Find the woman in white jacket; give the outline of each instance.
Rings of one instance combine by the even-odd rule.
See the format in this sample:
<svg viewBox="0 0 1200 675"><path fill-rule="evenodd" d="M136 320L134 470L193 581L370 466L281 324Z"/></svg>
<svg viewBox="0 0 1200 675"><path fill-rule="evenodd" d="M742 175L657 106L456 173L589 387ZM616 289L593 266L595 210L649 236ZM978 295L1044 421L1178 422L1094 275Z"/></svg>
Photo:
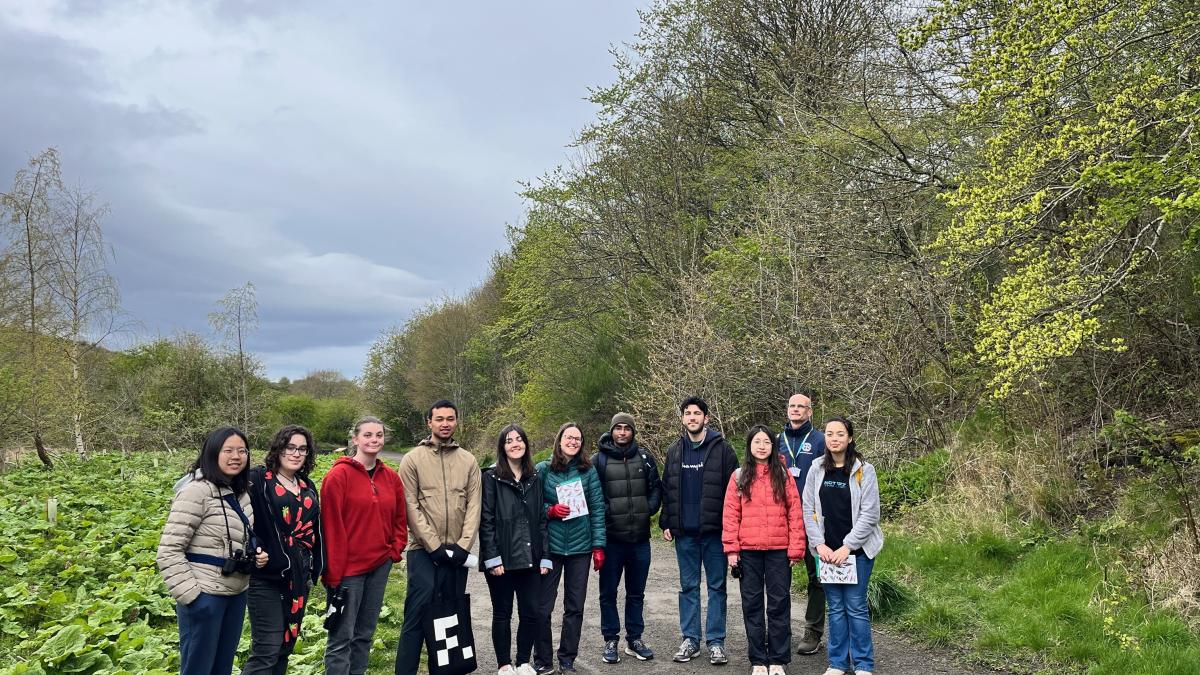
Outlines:
<svg viewBox="0 0 1200 675"><path fill-rule="evenodd" d="M856 449L853 424L847 418L835 417L827 422L825 428L826 451L822 460L814 462L807 476L802 499L806 532L810 549L823 565L841 565L853 554L857 575L857 584L822 583L827 602L827 644L829 667L824 675L842 675L851 672L861 675L870 675L874 669L874 654L866 592L873 564L883 545L883 535L879 526L880 505L877 475L873 466L862 460Z"/></svg>
<svg viewBox="0 0 1200 675"><path fill-rule="evenodd" d="M247 439L241 431L225 426L210 433L190 471L175 486L175 497L158 546L157 563L170 594L175 598L180 638L180 675L230 675L242 630L246 606L246 591L252 566L264 567L268 557L254 544L252 528L253 515L248 488L249 457Z"/></svg>

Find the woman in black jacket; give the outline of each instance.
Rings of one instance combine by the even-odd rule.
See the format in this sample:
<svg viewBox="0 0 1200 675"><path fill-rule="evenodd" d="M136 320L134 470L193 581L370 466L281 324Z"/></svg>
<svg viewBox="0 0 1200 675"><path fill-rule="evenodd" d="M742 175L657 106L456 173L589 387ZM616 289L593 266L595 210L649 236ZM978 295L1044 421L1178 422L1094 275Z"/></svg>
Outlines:
<svg viewBox="0 0 1200 675"><path fill-rule="evenodd" d="M286 672L288 659L298 638L310 590L320 575L323 565L318 492L308 475L314 464L315 451L311 433L303 426L289 425L282 428L271 441L264 463L250 472L250 493L255 515L254 530L260 547L269 554L269 563L252 574L248 595L252 642L251 653L242 671L242 675L281 675Z"/></svg>
<svg viewBox="0 0 1200 675"><path fill-rule="evenodd" d="M537 630L537 609L540 592L539 573L545 575L553 565L548 559L547 531L541 481L532 464L527 435L519 426L509 425L500 432L497 444L497 462L482 475L482 509L480 531L480 566L485 572L493 607L492 637L500 675L535 675L529 662ZM514 594L517 601L519 620L516 650L516 669L511 658L511 619Z"/></svg>

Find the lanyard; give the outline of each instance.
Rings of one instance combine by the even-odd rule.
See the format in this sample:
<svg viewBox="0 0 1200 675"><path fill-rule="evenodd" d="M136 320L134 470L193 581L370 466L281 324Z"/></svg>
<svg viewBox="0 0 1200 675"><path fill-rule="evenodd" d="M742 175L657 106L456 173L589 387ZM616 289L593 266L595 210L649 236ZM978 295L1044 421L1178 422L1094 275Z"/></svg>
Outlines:
<svg viewBox="0 0 1200 675"><path fill-rule="evenodd" d="M781 439L782 440L792 461L792 466L796 466L796 455L791 446L786 429L780 433ZM806 443L811 433L811 427L799 444L799 448L802 452Z"/></svg>

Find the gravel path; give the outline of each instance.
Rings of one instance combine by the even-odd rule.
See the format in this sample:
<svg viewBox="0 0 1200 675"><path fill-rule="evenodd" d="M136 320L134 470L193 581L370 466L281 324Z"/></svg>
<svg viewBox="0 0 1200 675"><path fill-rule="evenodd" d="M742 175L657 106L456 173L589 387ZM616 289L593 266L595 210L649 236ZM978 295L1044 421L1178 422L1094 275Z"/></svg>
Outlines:
<svg viewBox="0 0 1200 675"><path fill-rule="evenodd" d="M670 659L681 640L678 625L678 569L672 545L656 538L652 543L652 564L647 587L645 613L646 630L643 639L656 653L655 659L643 663L623 653L619 664L606 664L599 658L603 642L599 629L598 574L591 573L584 617L584 623L576 667L581 674L657 673L662 674L703 673L749 673L738 582L729 579L726 647L731 661L727 666L715 667L708 664L706 652L689 663L675 663ZM902 637L875 629L877 673L884 675L971 674L986 672L961 666L949 654L907 641ZM496 663L490 640L490 599L482 573L472 571L468 581L480 674L495 673ZM788 669L789 675L820 675L828 666L823 650L812 656L795 655ZM797 639L803 624L802 597L793 599L793 640ZM562 599L560 590L554 633L556 647ZM618 597L618 607L624 609L622 592ZM515 639L516 621L514 616L513 634ZM706 593L701 583L702 597Z"/></svg>

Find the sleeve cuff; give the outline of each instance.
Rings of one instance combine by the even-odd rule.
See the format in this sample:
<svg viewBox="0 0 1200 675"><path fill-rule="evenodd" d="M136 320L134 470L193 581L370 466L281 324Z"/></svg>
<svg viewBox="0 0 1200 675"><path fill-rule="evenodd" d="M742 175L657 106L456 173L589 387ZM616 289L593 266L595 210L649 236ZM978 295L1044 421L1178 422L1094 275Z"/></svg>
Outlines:
<svg viewBox="0 0 1200 675"><path fill-rule="evenodd" d="M502 563L502 556L498 556L484 561L484 565L486 569L492 569L501 565Z"/></svg>
<svg viewBox="0 0 1200 675"><path fill-rule="evenodd" d="M550 569L554 569L553 562L549 559L542 559L539 564L540 568Z"/></svg>

